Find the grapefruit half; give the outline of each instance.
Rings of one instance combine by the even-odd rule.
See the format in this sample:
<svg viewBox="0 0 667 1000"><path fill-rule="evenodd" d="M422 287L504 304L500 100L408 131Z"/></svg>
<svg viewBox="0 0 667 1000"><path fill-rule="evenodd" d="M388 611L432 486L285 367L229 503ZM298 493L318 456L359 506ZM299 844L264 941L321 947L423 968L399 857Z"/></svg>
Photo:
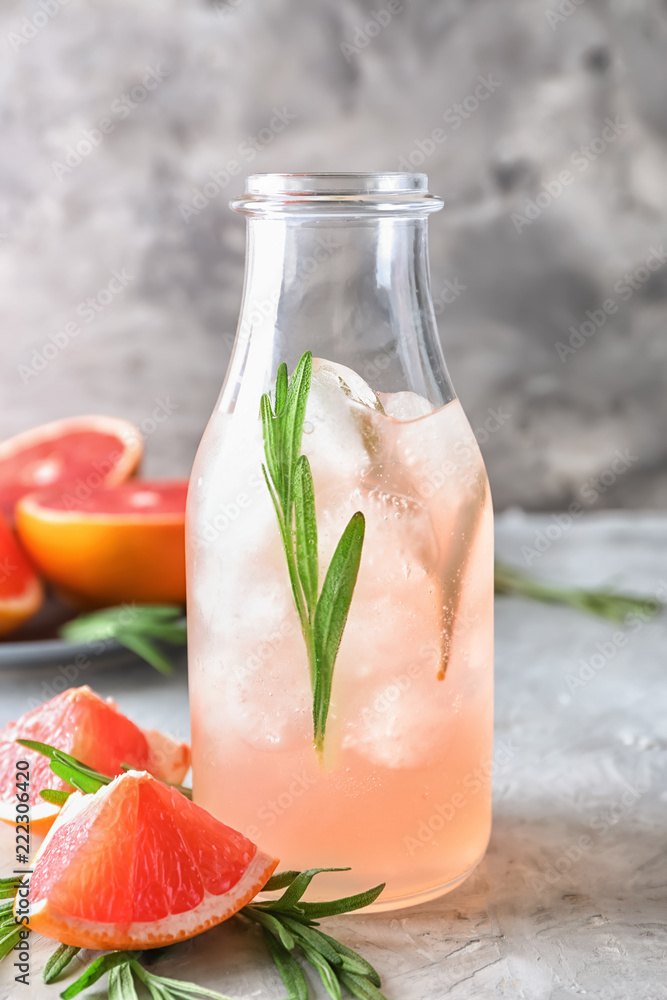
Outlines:
<svg viewBox="0 0 667 1000"><path fill-rule="evenodd" d="M20 547L8 523L0 511L0 636L12 631L35 613L41 605L44 597L42 585Z"/></svg>
<svg viewBox="0 0 667 1000"><path fill-rule="evenodd" d="M30 883L30 930L71 946L104 950L154 948L190 938L234 915L260 891L278 864L240 833L225 825L175 790L158 782L145 772L130 771L92 795L75 794L68 800L35 858Z"/></svg>
<svg viewBox="0 0 667 1000"><path fill-rule="evenodd" d="M103 485L111 486L125 481L138 467L143 451L141 432L128 421L118 418L94 415L62 419L30 429L0 443L0 509L11 519L17 501L26 493L67 483L85 490L91 490Z"/></svg>
<svg viewBox="0 0 667 1000"><path fill-rule="evenodd" d="M91 607L127 603L185 603L185 508L188 481L133 481L119 486L94 490L86 499L77 500L72 494L58 490L28 494L16 504L16 523L20 538L32 560L45 577L76 602Z"/></svg>
<svg viewBox="0 0 667 1000"><path fill-rule="evenodd" d="M144 732L117 709L113 702L104 700L87 686L67 690L0 729L0 820L11 823L16 821L16 761L23 759L29 762L29 798L31 831L39 835L47 832L59 812L58 807L43 800L39 794L41 789L50 788L72 792L72 788L52 772L47 758L13 742L21 737L54 745L110 778L122 773L122 763L149 771L162 780L177 784L183 780L190 764L190 751L187 744L175 742L155 730Z"/></svg>

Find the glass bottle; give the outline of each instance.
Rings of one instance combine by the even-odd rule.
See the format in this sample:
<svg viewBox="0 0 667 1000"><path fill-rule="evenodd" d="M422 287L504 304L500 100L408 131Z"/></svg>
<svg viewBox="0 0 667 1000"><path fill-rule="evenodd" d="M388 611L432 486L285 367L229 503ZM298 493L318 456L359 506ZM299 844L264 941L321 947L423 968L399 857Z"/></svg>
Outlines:
<svg viewBox="0 0 667 1000"><path fill-rule="evenodd" d="M429 194L424 174L273 174L249 176L245 195L231 206L247 216L247 261L244 294L235 346L219 401L203 436L191 478L187 517L189 665L195 801L281 859L281 868L349 867L351 871L323 877L319 891L329 897L387 883L375 909L399 908L433 898L461 883L485 853L490 829L490 765L492 750L493 553L491 496L479 448L449 380L439 343L429 287L427 219L443 202Z"/></svg>

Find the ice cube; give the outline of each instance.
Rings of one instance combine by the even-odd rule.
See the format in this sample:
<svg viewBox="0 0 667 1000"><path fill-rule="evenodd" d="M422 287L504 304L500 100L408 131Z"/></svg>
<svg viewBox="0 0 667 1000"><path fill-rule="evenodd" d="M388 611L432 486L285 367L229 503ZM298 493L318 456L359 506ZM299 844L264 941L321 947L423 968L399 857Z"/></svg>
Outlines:
<svg viewBox="0 0 667 1000"><path fill-rule="evenodd" d="M379 392L377 395L386 415L400 421L409 421L433 413L434 407L424 396L408 391L392 393L385 393Z"/></svg>
<svg viewBox="0 0 667 1000"><path fill-rule="evenodd" d="M425 644L437 650L442 626L442 588L431 568L437 562L438 544L426 508L412 497L375 489L359 490L353 499L366 516L366 532L357 582L335 670L334 693L343 717L347 715L346 703L356 701L358 687L368 682L377 685L385 682L388 670L400 662L405 665ZM324 523L323 549L331 549L342 529L341 522L333 528L333 516Z"/></svg>
<svg viewBox="0 0 667 1000"><path fill-rule="evenodd" d="M218 726L234 731L242 741L258 749L292 750L308 742L312 716L312 698L306 649L291 590L283 550L277 559L272 543L255 557L248 555L242 568L231 573L221 557L217 580L209 579L210 593L203 595L206 606L197 608L193 614L201 616L205 610L206 648L209 652L209 661L200 665L217 695Z"/></svg>
<svg viewBox="0 0 667 1000"><path fill-rule="evenodd" d="M314 357L313 361L312 386L319 390L329 391L336 398L340 392L349 400L367 406L382 413L383 408L378 396L358 373L347 367L337 363Z"/></svg>
<svg viewBox="0 0 667 1000"><path fill-rule="evenodd" d="M229 723L244 742L260 750L290 751L307 745L312 738L312 698L306 649L291 597L283 584L277 591L270 580L262 585L265 589L246 593L242 620L223 647L225 683L225 711Z"/></svg>
<svg viewBox="0 0 667 1000"><path fill-rule="evenodd" d="M454 717L460 710L461 696L453 693L453 688L437 680L437 673L424 666L420 670L418 661L412 664L413 674L406 669L391 671L383 683L358 689L357 697L348 709L343 745L344 749L352 750L374 764L392 769L431 766L444 758L451 744L455 730Z"/></svg>
<svg viewBox="0 0 667 1000"><path fill-rule="evenodd" d="M378 460L383 442L378 429L377 417L382 414L382 406L376 394L359 375L344 366L314 358L311 385L306 412L302 447L310 462L316 490L329 489L339 493L349 493L365 469Z"/></svg>
<svg viewBox="0 0 667 1000"><path fill-rule="evenodd" d="M443 590L440 578L428 571L430 536L419 531L425 527L417 516L411 532L406 521L406 538L400 541L397 531L394 545L381 543L382 532L374 532L374 541L362 557L363 578L361 572L335 670L334 696L343 727L342 748L352 750L375 765L392 768L412 768L435 762L446 754L449 742L447 722L457 708L450 686L437 681L443 654Z"/></svg>

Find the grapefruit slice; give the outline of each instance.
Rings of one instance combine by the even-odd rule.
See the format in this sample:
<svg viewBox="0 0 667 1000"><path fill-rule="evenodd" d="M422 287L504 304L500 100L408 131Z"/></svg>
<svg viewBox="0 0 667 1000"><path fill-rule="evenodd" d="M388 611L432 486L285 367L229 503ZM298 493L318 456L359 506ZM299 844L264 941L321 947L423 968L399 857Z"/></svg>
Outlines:
<svg viewBox="0 0 667 1000"><path fill-rule="evenodd" d="M43 800L38 793L41 789L52 788L68 791L74 790L52 772L47 757L17 745L14 741L21 738L44 742L55 746L110 778L122 773L122 763L148 770L162 780L178 784L183 780L190 764L190 752L187 744L172 741L161 733L151 730L145 733L118 710L113 702L104 700L87 686L67 690L0 729L0 820L11 823L16 821L16 762L21 759L29 761L29 799L31 831L39 835L46 833L59 812L58 807Z"/></svg>
<svg viewBox="0 0 667 1000"><path fill-rule="evenodd" d="M16 505L16 524L21 541L35 564L45 577L75 601L89 607L112 605L127 602L181 604L185 602L185 507L188 481L133 481L117 487L98 489L80 502L62 490L33 493L22 498Z"/></svg>
<svg viewBox="0 0 667 1000"><path fill-rule="evenodd" d="M4 516L0 512L0 635L7 634L16 628L35 613L41 605L44 597L42 585L28 562Z"/></svg>
<svg viewBox="0 0 667 1000"><path fill-rule="evenodd" d="M190 938L234 915L262 889L278 863L240 833L228 827L175 790L158 782L145 772L130 771L92 795L75 794L68 800L33 862L34 869L30 882L30 930L71 946L101 950L154 948Z"/></svg>
<svg viewBox="0 0 667 1000"><path fill-rule="evenodd" d="M125 481L138 467L143 449L141 432L134 426L124 419L93 415L58 420L21 433L0 443L0 509L11 519L17 501L26 493L66 483L84 494L103 485L111 486Z"/></svg>

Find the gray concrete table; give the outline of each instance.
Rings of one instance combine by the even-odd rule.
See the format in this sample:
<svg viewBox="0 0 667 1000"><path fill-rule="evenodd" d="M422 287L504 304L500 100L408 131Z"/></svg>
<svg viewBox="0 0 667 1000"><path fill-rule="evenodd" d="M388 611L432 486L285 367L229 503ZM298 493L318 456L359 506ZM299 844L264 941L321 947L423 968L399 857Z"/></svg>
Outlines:
<svg viewBox="0 0 667 1000"><path fill-rule="evenodd" d="M667 873L665 808L667 801L667 615L650 622L632 618L622 629L565 609L505 597L497 601L497 695L494 829L487 857L465 884L439 901L384 916L361 915L332 919L328 926L348 944L361 950L381 971L388 1000L468 1000L479 997L563 1000L582 996L602 1000L656 1000L667 995ZM614 584L648 595L667 594L667 516L605 514L572 522L514 514L500 518L497 534L498 556L525 566L537 575L584 585ZM191 979L243 999L284 997L284 990L258 939L236 920L175 949L158 964L165 974ZM92 671L78 680L115 699L136 720L184 737L188 730L185 668L168 681L139 665L126 671ZM1 722L20 714L54 677L52 673L2 676ZM57 998L58 990L38 982L45 951L38 940L35 945L30 993L12 983L7 963L0 973L0 998ZM313 981L313 996L325 995Z"/></svg>

